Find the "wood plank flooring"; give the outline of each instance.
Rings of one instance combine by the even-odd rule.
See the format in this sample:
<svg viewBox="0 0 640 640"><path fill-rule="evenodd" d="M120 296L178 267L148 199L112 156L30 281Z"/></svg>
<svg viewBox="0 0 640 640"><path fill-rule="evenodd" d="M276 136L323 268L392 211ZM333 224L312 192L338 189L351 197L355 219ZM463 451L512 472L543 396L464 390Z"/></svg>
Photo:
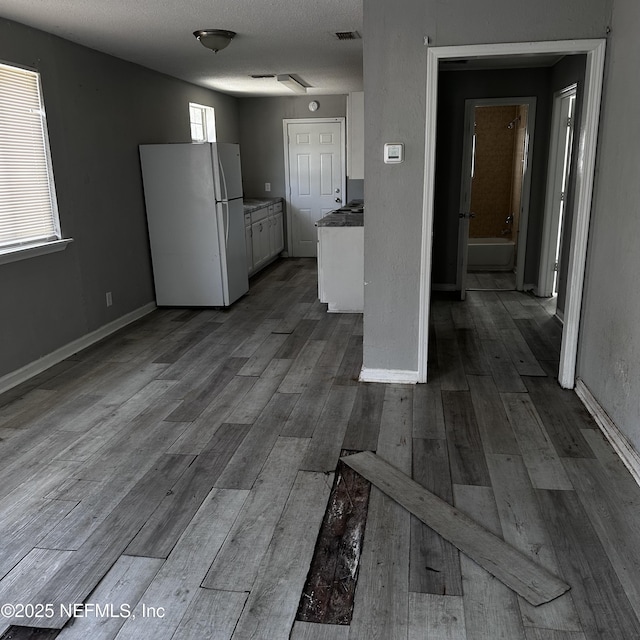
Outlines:
<svg viewBox="0 0 640 640"><path fill-rule="evenodd" d="M363 326L359 314L329 314L316 298L316 261L292 258L278 262L252 280L250 292L229 309L162 309L0 396L0 605L53 605L54 615L40 616L30 607L0 610L0 638L181 639L470 640L640 639L640 556L638 549L640 491L574 395L555 383L561 327L550 315L548 302L512 290L469 291L464 304L445 294L433 294L428 386L359 384ZM294 621L341 450L372 451L568 583L572 589L551 602L534 608L377 489L372 487L350 626ZM131 612L130 616L107 615L105 605ZM60 605L78 605L72 615L61 610Z"/></svg>
<svg viewBox="0 0 640 640"><path fill-rule="evenodd" d="M363 452L340 459L360 473L377 487L466 554L471 559L536 606L554 600L567 591L569 586L503 541L500 537L480 526L477 522L422 487L416 482L371 452Z"/></svg>
<svg viewBox="0 0 640 640"><path fill-rule="evenodd" d="M515 273L506 271L469 271L467 274L467 280L466 282L467 290L515 290L516 286L515 279L516 281Z"/></svg>

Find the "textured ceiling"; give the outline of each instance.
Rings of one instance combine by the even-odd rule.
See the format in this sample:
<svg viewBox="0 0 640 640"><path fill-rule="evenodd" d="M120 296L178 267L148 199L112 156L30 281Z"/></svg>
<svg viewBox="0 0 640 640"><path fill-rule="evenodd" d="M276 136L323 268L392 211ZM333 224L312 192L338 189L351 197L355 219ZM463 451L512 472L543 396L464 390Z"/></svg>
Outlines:
<svg viewBox="0 0 640 640"><path fill-rule="evenodd" d="M234 95L293 95L274 79L251 79L252 74L292 74L309 86L308 94L341 94L362 89L362 40L340 41L333 35L339 31L362 31L362 0L187 0L180 2L173 0L0 0L0 16L49 32L72 41L196 84ZM195 30L208 28L227 29L238 33L227 49L215 54L204 48L192 34Z"/></svg>

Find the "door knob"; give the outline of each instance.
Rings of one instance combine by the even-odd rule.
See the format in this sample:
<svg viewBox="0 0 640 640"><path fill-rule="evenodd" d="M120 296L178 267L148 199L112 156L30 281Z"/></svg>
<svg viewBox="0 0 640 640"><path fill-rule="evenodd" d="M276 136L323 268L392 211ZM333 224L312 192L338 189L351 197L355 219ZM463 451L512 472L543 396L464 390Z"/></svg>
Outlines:
<svg viewBox="0 0 640 640"><path fill-rule="evenodd" d="M337 197L335 200L337 203L341 203L342 202L341 198Z"/></svg>

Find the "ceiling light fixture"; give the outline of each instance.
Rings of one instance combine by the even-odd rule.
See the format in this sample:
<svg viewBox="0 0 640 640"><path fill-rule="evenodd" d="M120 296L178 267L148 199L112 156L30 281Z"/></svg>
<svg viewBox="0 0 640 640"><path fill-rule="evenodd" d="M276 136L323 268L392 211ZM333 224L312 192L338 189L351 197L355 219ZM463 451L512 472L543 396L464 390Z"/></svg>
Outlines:
<svg viewBox="0 0 640 640"><path fill-rule="evenodd" d="M307 87L303 85L298 81L290 75L286 74L281 74L276 76L277 81L279 82L295 93L307 93Z"/></svg>
<svg viewBox="0 0 640 640"><path fill-rule="evenodd" d="M216 29L205 29L196 31L193 34L199 41L205 47L211 50L215 53L227 47L236 34L235 32L226 30Z"/></svg>

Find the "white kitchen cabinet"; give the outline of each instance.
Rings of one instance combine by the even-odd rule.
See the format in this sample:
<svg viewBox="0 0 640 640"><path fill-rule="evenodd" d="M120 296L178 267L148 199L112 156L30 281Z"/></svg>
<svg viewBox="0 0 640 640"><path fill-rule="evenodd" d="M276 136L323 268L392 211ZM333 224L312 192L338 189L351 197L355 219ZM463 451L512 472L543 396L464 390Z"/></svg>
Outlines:
<svg viewBox="0 0 640 640"><path fill-rule="evenodd" d="M253 270L253 252L252 243L251 214L247 213L244 217L245 217L245 242L246 248L247 270L248 273L251 274Z"/></svg>
<svg viewBox="0 0 640 640"><path fill-rule="evenodd" d="M275 214L274 219L275 240L274 243L275 245L274 250L275 254L281 253L284 249L284 216L282 211Z"/></svg>
<svg viewBox="0 0 640 640"><path fill-rule="evenodd" d="M276 234L275 221L273 216L271 215L268 219L269 246L269 255L275 254L275 238Z"/></svg>
<svg viewBox="0 0 640 640"><path fill-rule="evenodd" d="M320 301L328 305L328 312L341 313L362 313L364 308L364 226L340 227L318 226L318 293Z"/></svg>
<svg viewBox="0 0 640 640"><path fill-rule="evenodd" d="M249 275L254 274L273 260L284 250L284 220L282 203L278 202L274 204L267 204L258 207L245 215L249 217L249 223L246 222L245 230L247 234L247 253L251 255L251 261L249 265Z"/></svg>
<svg viewBox="0 0 640 640"><path fill-rule="evenodd" d="M364 92L353 92L348 95L347 106L347 176L351 179L364 179Z"/></svg>
<svg viewBox="0 0 640 640"><path fill-rule="evenodd" d="M269 257L269 241L268 218L252 223L252 241L253 267L254 271L258 270L265 264Z"/></svg>

